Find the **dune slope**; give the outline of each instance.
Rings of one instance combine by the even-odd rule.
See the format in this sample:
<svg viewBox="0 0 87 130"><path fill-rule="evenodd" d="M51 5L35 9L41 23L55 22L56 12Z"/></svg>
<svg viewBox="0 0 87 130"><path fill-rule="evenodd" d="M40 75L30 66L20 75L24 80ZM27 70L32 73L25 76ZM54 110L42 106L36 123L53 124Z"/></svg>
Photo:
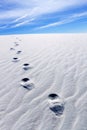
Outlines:
<svg viewBox="0 0 87 130"><path fill-rule="evenodd" d="M87 34L48 34L41 35L18 35L4 36L0 36L0 130L87 130L87 72ZM54 112L49 109L48 95L52 93L56 93L61 96L65 103L64 111L62 116L56 116ZM31 89L27 89L20 84L23 78L29 78L31 85ZM29 64L28 70L23 70L23 64L27 63ZM18 58L18 62L14 62L14 58Z"/></svg>

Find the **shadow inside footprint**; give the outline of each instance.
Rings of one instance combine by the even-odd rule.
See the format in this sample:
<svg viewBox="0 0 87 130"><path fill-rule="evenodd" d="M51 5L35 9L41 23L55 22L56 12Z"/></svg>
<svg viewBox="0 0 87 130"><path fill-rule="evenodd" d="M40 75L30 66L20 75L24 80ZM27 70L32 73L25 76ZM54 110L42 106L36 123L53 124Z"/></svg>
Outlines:
<svg viewBox="0 0 87 130"><path fill-rule="evenodd" d="M23 87L28 90L32 90L34 88L34 84L32 83L28 84L30 85L24 86Z"/></svg>
<svg viewBox="0 0 87 130"><path fill-rule="evenodd" d="M50 106L50 110L51 110L57 115L62 115L64 110L64 105L55 105L51 107Z"/></svg>
<svg viewBox="0 0 87 130"><path fill-rule="evenodd" d="M53 93L52 93L48 95L48 98L52 100L53 100L59 97L57 94Z"/></svg>
<svg viewBox="0 0 87 130"><path fill-rule="evenodd" d="M60 96L54 93L50 94L48 96L49 105L49 109L52 111L58 116L62 115L64 110L64 101L59 97Z"/></svg>

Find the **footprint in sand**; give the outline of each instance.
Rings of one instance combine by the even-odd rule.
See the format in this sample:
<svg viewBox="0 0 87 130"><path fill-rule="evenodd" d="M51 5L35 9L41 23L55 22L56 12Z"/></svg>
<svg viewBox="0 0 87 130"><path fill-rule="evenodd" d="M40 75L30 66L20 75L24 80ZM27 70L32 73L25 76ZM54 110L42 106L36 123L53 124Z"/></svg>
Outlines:
<svg viewBox="0 0 87 130"><path fill-rule="evenodd" d="M60 96L54 93L52 93L48 95L48 99L49 105L50 110L52 111L58 116L62 115L64 110L64 103L63 99L60 98Z"/></svg>
<svg viewBox="0 0 87 130"><path fill-rule="evenodd" d="M23 64L23 68L24 70L28 70L29 69L29 65L30 64L27 63Z"/></svg>
<svg viewBox="0 0 87 130"><path fill-rule="evenodd" d="M29 78L23 78L20 83L20 85L28 90L32 90L34 86L34 85L30 80Z"/></svg>
<svg viewBox="0 0 87 130"><path fill-rule="evenodd" d="M20 45L16 42L14 42L15 46L19 46Z"/></svg>
<svg viewBox="0 0 87 130"><path fill-rule="evenodd" d="M16 50L14 48L10 48L10 50Z"/></svg>
<svg viewBox="0 0 87 130"><path fill-rule="evenodd" d="M12 61L13 62L18 62L20 60L16 57L14 57Z"/></svg>
<svg viewBox="0 0 87 130"><path fill-rule="evenodd" d="M15 46L19 46L18 42L17 44L16 42Z"/></svg>
<svg viewBox="0 0 87 130"><path fill-rule="evenodd" d="M19 54L23 51L17 51L17 53L15 54Z"/></svg>

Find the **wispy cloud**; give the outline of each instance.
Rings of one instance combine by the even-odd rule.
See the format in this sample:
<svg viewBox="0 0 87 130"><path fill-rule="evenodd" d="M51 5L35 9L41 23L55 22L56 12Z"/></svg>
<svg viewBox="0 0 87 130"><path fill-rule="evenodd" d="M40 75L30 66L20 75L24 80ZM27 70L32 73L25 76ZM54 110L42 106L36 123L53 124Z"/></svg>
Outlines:
<svg viewBox="0 0 87 130"><path fill-rule="evenodd" d="M21 22L20 22L16 24L11 26L11 28L14 28L24 25L31 23L34 19L32 17L32 19Z"/></svg>
<svg viewBox="0 0 87 130"><path fill-rule="evenodd" d="M50 27L57 26L68 23L72 22L79 19L79 18L86 17L87 17L87 12L83 12L83 13L74 14L70 16L65 18L65 19L55 22L42 26L37 29L42 29Z"/></svg>
<svg viewBox="0 0 87 130"><path fill-rule="evenodd" d="M0 1L0 25L2 26L4 21L4 23L7 29L7 24L8 25L9 25L8 27L11 28L9 27L13 28L11 27L17 28L15 27L23 26L29 24L29 22L35 21L39 18L44 16L43 15L51 14L52 13L59 12L59 13L72 8L81 6L86 4L87 6L87 0L10 0L6 1L8 0L2 0L4 1ZM78 14L74 14L71 16L67 15L67 17L65 19L52 23L39 27L41 28L45 28L59 25L67 23L76 19L82 17L86 16L86 14L80 13Z"/></svg>
<svg viewBox="0 0 87 130"><path fill-rule="evenodd" d="M21 20L26 18L28 15L29 14L26 14L14 20L13 22L17 22Z"/></svg>
<svg viewBox="0 0 87 130"><path fill-rule="evenodd" d="M29 23L28 19L27 21L21 22L10 27L13 28L17 27L28 24Z"/></svg>

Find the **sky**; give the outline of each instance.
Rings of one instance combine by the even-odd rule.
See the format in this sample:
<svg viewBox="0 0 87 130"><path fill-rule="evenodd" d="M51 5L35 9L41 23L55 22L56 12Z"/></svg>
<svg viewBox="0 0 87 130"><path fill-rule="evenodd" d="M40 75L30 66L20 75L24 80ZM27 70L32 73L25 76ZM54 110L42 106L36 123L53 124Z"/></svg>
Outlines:
<svg viewBox="0 0 87 130"><path fill-rule="evenodd" d="M87 33L87 0L0 0L0 35L7 34L26 34L31 33L29 34L46 33Z"/></svg>

